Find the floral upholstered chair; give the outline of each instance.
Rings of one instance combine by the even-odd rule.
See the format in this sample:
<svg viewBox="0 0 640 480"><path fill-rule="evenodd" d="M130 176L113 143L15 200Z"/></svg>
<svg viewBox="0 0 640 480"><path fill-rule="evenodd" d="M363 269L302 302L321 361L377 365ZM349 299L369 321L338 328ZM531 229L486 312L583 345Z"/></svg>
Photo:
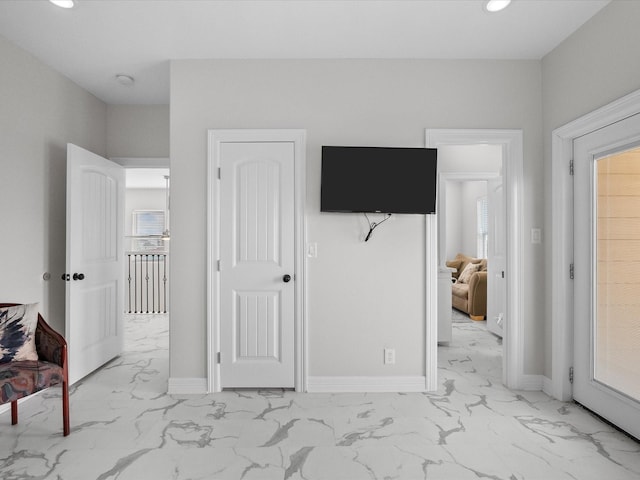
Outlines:
<svg viewBox="0 0 640 480"><path fill-rule="evenodd" d="M63 431L65 437L69 434L69 411L67 345L65 339L51 328L37 311L37 304L27 305L0 303L0 404L11 403L11 412L12 426L18 423L18 400L55 385L62 385L63 421Z"/></svg>

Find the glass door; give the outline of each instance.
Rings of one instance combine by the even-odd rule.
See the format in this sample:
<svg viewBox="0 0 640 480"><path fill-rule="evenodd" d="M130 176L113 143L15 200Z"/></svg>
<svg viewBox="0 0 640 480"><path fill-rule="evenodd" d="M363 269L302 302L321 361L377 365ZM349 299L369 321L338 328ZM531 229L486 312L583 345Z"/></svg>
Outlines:
<svg viewBox="0 0 640 480"><path fill-rule="evenodd" d="M640 336L640 114L574 140L574 343L574 399L636 437L640 436Z"/></svg>
<svg viewBox="0 0 640 480"><path fill-rule="evenodd" d="M596 199L595 205L596 221L594 307L594 380L634 400L640 400L640 147L629 151L604 157L595 161Z"/></svg>

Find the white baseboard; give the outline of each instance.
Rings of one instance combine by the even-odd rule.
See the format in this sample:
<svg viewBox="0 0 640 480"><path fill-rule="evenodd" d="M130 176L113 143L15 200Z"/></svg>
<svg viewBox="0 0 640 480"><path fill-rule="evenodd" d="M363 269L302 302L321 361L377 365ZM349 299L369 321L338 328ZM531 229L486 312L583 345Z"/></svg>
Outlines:
<svg viewBox="0 0 640 480"><path fill-rule="evenodd" d="M553 398L555 398L553 392L554 392L553 383L551 379L545 376L543 376L543 382L542 391Z"/></svg>
<svg viewBox="0 0 640 480"><path fill-rule="evenodd" d="M544 375L528 375L524 374L519 377L518 382L518 389L528 391L541 391L543 388L543 383Z"/></svg>
<svg viewBox="0 0 640 480"><path fill-rule="evenodd" d="M307 383L307 391L321 393L343 393L366 392L426 392L426 378L422 376L381 377L376 376L368 377L350 377L344 376L332 377L310 376Z"/></svg>
<svg viewBox="0 0 640 480"><path fill-rule="evenodd" d="M207 378L194 377L196 378L169 378L168 383L168 394L184 395L185 394L208 394L207 383Z"/></svg>

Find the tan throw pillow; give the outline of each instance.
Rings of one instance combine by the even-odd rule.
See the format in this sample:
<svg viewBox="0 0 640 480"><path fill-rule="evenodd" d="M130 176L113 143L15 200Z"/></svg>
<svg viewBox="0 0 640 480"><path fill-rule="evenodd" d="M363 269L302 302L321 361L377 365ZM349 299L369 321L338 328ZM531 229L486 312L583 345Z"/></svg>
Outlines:
<svg viewBox="0 0 640 480"><path fill-rule="evenodd" d="M460 253L458 253L454 259L454 261L458 261L457 260L461 261L461 264L459 268L458 266L458 274L461 274L464 270L466 266L470 263L476 264L480 262L482 260L476 258L470 257Z"/></svg>
<svg viewBox="0 0 640 480"><path fill-rule="evenodd" d="M470 282L471 277L474 273L478 272L481 267L481 264L468 263L458 278L457 283L462 283L466 284Z"/></svg>
<svg viewBox="0 0 640 480"><path fill-rule="evenodd" d="M0 308L0 364L15 361L32 360L37 361L38 357L35 344L35 332L38 320L38 304L31 304Z"/></svg>

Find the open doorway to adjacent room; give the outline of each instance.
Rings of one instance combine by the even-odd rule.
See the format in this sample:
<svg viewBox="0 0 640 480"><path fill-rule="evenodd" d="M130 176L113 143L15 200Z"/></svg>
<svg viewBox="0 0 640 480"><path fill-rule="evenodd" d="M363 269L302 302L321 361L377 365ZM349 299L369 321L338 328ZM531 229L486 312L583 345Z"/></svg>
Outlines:
<svg viewBox="0 0 640 480"><path fill-rule="evenodd" d="M520 224L522 215L523 149L521 130L427 129L425 146L438 148L438 168L439 172L437 217L438 227L438 268L437 337L427 341L428 355L436 354L442 362L451 350L458 348L454 329L462 331L472 329L479 334L467 333L464 346L470 354L485 349L486 378L492 382L497 381L512 389L529 389L528 378L523 372L522 317L520 311L521 274L520 269L521 241ZM466 264L471 264L473 272L467 271L468 278L480 270L486 277L486 308L470 311L468 303L453 301L454 292L452 274L463 275ZM452 322L454 311L456 305L456 324Z"/></svg>
<svg viewBox="0 0 640 480"><path fill-rule="evenodd" d="M158 367L166 374L168 369L169 312L170 263L170 169L164 167L127 167L125 171L126 177L124 243L124 317L124 351L127 356L153 351L157 352L157 360L165 361L166 365Z"/></svg>
<svg viewBox="0 0 640 480"><path fill-rule="evenodd" d="M481 349L487 361L484 365L493 381L502 381L502 336L506 289L503 275L505 258L504 197L502 185L503 158L500 145L446 145L439 149L439 179L438 232L439 289L442 299L438 314L440 344L475 350Z"/></svg>

